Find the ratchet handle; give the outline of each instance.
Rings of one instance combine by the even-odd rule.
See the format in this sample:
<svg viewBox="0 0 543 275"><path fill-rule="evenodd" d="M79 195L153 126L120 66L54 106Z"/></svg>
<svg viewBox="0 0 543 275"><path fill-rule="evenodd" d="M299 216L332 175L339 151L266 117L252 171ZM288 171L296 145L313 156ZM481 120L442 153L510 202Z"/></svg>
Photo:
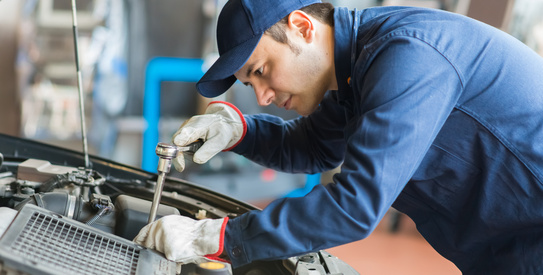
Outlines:
<svg viewBox="0 0 543 275"><path fill-rule="evenodd" d="M179 152L187 153L190 154L194 154L198 149L199 151L200 147L204 144L204 141L200 139L198 139L198 140L186 146L179 146L177 147Z"/></svg>

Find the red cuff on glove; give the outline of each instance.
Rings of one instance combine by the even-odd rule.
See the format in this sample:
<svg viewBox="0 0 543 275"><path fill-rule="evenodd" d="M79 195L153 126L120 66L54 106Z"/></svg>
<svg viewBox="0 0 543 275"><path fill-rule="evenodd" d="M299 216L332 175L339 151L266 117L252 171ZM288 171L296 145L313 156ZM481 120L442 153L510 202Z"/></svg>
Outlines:
<svg viewBox="0 0 543 275"><path fill-rule="evenodd" d="M228 102L222 101L213 101L209 103L208 106L215 103L219 103L227 105L236 111L240 117L243 124L243 133L240 139L232 146L228 148L223 150L224 151L228 151L232 149L238 145L243 139L246 134L247 130L247 125L243 115L241 111L234 105Z"/></svg>
<svg viewBox="0 0 543 275"><path fill-rule="evenodd" d="M219 250L217 252L213 254L209 254L205 255L206 258L217 261L225 262L230 263L227 261L219 257L223 252L224 248L224 240L225 230L229 217L225 217L222 224L220 234L219 246Z"/></svg>

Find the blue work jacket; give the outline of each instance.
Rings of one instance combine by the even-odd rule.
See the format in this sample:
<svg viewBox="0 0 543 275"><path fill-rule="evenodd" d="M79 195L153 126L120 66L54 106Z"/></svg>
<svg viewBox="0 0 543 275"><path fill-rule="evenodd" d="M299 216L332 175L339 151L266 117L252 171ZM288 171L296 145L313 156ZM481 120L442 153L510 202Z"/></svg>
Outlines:
<svg viewBox="0 0 543 275"><path fill-rule="evenodd" d="M339 8L334 9L335 64L339 90L327 92L318 109L309 116L287 121L267 114L247 115L247 134L234 151L260 164L282 171L297 173L318 173L342 165L331 184L317 186L304 197L278 199L261 211L251 211L229 221L226 228L225 247L235 267L255 260L284 258L331 247L362 239L369 235L391 206L413 218L419 231L440 254L454 263L465 274L543 274L543 59L525 45L502 31L467 17L439 10L403 7L377 7L358 11Z"/></svg>

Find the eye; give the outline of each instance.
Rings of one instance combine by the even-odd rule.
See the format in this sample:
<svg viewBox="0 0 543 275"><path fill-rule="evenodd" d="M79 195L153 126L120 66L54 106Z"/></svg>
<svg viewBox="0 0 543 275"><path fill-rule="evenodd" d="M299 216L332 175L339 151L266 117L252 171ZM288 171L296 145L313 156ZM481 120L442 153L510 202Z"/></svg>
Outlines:
<svg viewBox="0 0 543 275"><path fill-rule="evenodd" d="M263 73L263 67L258 68L260 69L255 70L254 74L255 73L257 75L262 75Z"/></svg>

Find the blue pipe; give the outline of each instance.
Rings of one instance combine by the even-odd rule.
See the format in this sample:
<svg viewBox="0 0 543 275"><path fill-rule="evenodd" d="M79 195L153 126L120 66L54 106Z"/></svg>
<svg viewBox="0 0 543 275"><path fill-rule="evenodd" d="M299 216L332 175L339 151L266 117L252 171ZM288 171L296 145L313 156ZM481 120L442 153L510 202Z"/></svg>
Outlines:
<svg viewBox="0 0 543 275"><path fill-rule="evenodd" d="M283 196L286 197L300 197L304 196L310 192L316 185L320 184L321 176L320 172L315 174L310 174L306 175L306 182L303 188L294 189L285 195Z"/></svg>
<svg viewBox="0 0 543 275"><path fill-rule="evenodd" d="M143 116L146 123L146 127L143 135L142 150L142 169L151 172L157 172L158 157L156 156L155 149L159 141L160 96L161 86L162 81L196 82L202 77L204 73L202 69L203 63L203 59L187 58L161 57L155 57L147 63L145 74L145 81L143 105Z"/></svg>

